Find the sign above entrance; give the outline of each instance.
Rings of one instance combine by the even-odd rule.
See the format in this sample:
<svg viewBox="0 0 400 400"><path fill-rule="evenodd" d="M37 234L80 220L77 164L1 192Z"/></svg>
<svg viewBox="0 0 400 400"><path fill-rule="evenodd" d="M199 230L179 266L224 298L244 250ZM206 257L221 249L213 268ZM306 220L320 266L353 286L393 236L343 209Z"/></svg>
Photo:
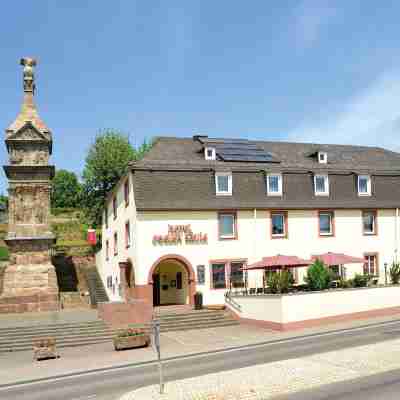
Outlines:
<svg viewBox="0 0 400 400"><path fill-rule="evenodd" d="M163 244L174 245L186 243L187 244L207 244L208 238L206 233L193 233L190 223L186 225L168 225L168 235L153 235L153 244Z"/></svg>

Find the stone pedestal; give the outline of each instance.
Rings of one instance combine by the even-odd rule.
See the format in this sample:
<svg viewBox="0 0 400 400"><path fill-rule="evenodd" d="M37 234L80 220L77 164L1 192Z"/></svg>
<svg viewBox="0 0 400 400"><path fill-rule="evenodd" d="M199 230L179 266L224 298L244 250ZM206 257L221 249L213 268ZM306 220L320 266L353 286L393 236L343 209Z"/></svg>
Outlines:
<svg viewBox="0 0 400 400"><path fill-rule="evenodd" d="M54 266L49 263L45 264L8 265L4 273L3 280L3 291L0 300L0 313L13 313L43 311L54 311L59 310L57 277Z"/></svg>

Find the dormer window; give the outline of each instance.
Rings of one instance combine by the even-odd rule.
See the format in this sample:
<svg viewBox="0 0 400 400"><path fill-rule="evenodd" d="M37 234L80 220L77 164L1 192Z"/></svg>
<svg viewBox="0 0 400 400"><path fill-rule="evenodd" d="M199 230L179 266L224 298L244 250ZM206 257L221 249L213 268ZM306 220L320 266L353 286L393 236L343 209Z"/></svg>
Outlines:
<svg viewBox="0 0 400 400"><path fill-rule="evenodd" d="M282 194L282 175L280 174L268 174L267 177L267 194L270 196L281 196Z"/></svg>
<svg viewBox="0 0 400 400"><path fill-rule="evenodd" d="M327 153L325 152L318 152L317 157L318 155L318 162L321 163L326 164L327 162Z"/></svg>
<svg viewBox="0 0 400 400"><path fill-rule="evenodd" d="M232 195L232 175L229 173L217 173L215 177L216 190L216 194L221 196L222 195Z"/></svg>
<svg viewBox="0 0 400 400"><path fill-rule="evenodd" d="M371 177L368 175L359 175L358 178L358 195L361 196L371 196Z"/></svg>
<svg viewBox="0 0 400 400"><path fill-rule="evenodd" d="M204 150L205 154L205 160L215 160L216 158L216 153L215 148L210 147L206 147Z"/></svg>
<svg viewBox="0 0 400 400"><path fill-rule="evenodd" d="M314 175L314 185L315 195L318 196L328 196L329 194L329 184L328 175Z"/></svg>

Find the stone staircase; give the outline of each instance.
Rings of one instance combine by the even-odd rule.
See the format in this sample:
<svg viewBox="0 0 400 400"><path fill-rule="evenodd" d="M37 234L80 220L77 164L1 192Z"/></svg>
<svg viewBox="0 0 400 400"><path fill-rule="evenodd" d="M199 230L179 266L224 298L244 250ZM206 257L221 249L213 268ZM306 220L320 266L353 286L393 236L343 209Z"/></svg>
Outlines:
<svg viewBox="0 0 400 400"><path fill-rule="evenodd" d="M92 306L96 306L100 302L108 302L109 300L105 289L102 281L95 266L85 271L85 275L90 294L90 298Z"/></svg>
<svg viewBox="0 0 400 400"><path fill-rule="evenodd" d="M229 313L224 310L208 310L210 309L197 310L187 307L170 307L166 306L165 308L161 307L155 308L154 317L160 320L160 331L165 332L191 330L195 329L214 328L228 326L234 326L239 324L239 322L233 318Z"/></svg>
<svg viewBox="0 0 400 400"><path fill-rule="evenodd" d="M110 330L102 320L83 322L72 322L56 323L45 325L19 326L0 328L0 353L20 351L28 350L32 350L32 342L35 338L52 337L56 338L56 344L57 348L80 346L104 342L111 342L114 331Z"/></svg>

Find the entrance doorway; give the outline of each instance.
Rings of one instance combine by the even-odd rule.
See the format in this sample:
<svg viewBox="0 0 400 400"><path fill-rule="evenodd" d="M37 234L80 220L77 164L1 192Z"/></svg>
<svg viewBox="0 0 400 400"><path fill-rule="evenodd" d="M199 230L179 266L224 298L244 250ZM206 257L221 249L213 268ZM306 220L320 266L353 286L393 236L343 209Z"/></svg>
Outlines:
<svg viewBox="0 0 400 400"><path fill-rule="evenodd" d="M193 278L194 274L189 263L187 264L176 256L172 258L164 257L155 264L152 269L151 274L153 289L153 306L174 305L181 305L192 304L193 300L192 299L194 292L194 282Z"/></svg>

